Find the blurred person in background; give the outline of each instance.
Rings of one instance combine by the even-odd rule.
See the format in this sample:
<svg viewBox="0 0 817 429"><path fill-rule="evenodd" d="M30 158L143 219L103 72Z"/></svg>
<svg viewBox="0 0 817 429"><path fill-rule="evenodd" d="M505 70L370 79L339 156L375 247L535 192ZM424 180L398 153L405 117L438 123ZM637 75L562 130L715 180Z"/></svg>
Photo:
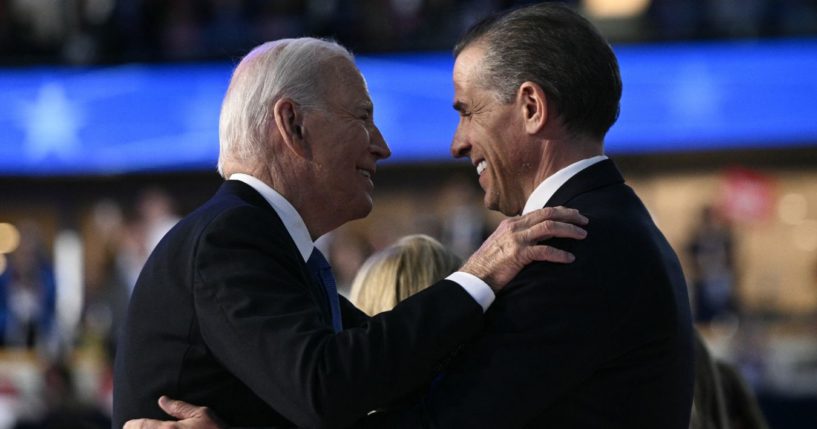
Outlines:
<svg viewBox="0 0 817 429"><path fill-rule="evenodd" d="M162 238L180 219L175 211L171 197L163 190L157 187L151 187L140 193L135 204L135 216L126 223L119 244L117 259L118 267L125 276L128 287L128 294L132 293L140 272L150 254Z"/></svg>
<svg viewBox="0 0 817 429"><path fill-rule="evenodd" d="M142 193L137 203L137 209L140 220L143 224L145 245L148 255L157 246L159 242L164 236L181 218L175 213L172 198L163 189L154 187L146 190Z"/></svg>
<svg viewBox="0 0 817 429"><path fill-rule="evenodd" d="M113 358L118 337L124 323L131 288L120 263L122 255L123 243L128 232L125 227L123 213L119 204L111 199L103 199L93 204L87 235L89 239L84 248L85 274L85 294L83 302L82 325L79 349L83 352L100 358L96 361L99 377L96 395L96 401L108 417L112 415Z"/></svg>
<svg viewBox="0 0 817 429"><path fill-rule="evenodd" d="M735 367L713 356L700 333L695 331L695 378L694 397L690 422L690 429L764 429L768 427L755 396L743 377Z"/></svg>
<svg viewBox="0 0 817 429"><path fill-rule="evenodd" d="M485 329L464 346L436 381L428 395L414 405L368 415L361 427L517 428L522 427L595 428L688 428L693 394L693 331L685 281L678 258L633 190L627 186L614 163L603 154L603 138L618 116L622 86L617 61L609 45L587 20L565 5L543 3L487 18L471 27L454 49L454 106L461 118L450 150L455 157L469 157L478 175L486 206L509 216L525 215L538 208L566 205L589 215L586 240L550 240L577 255L575 264L530 263L508 284L487 312ZM210 425L201 409L182 403L164 401L165 409L178 418L191 417L182 424ZM343 427L349 424L336 420L327 426ZM377 373L368 373L367 380L382 377ZM401 358L417 358L413 352Z"/></svg>
<svg viewBox="0 0 817 429"><path fill-rule="evenodd" d="M336 279L338 292L349 298L352 282L358 270L366 259L374 251L367 235L346 231L335 231L330 234L325 235L321 240L328 240L328 251L329 255L328 259L331 261L333 273Z"/></svg>
<svg viewBox="0 0 817 429"><path fill-rule="evenodd" d="M374 254L366 260L353 280L350 299L358 308L371 316L390 310L400 302L454 272L462 263L461 259L430 236L419 234L404 237L392 245Z"/></svg>
<svg viewBox="0 0 817 429"><path fill-rule="evenodd" d="M442 209L444 222L442 226L441 241L452 251L458 255L467 255L474 251L490 232L491 228L482 204L482 196L470 181L470 177L457 176L446 183L440 192L439 200L445 204Z"/></svg>
<svg viewBox="0 0 817 429"><path fill-rule="evenodd" d="M695 307L695 320L704 323L728 321L737 316L738 310L735 294L736 275L734 251L734 237L730 226L724 218L711 206L702 207L699 221L692 233L691 239L687 247L687 252L691 261L692 270L691 274Z"/></svg>
<svg viewBox="0 0 817 429"><path fill-rule="evenodd" d="M29 220L20 224L20 243L18 248L8 256L7 269L0 276L0 346L13 347L34 348L50 338L55 324L56 298L56 287L54 270L38 226Z"/></svg>
<svg viewBox="0 0 817 429"><path fill-rule="evenodd" d="M480 330L486 309L505 284L531 261L571 262L573 256L537 241L553 237L583 239L585 231L571 224L586 221L575 209L551 208L506 221L458 271L390 311L370 319L337 293L330 268L313 241L351 220L366 216L372 209L373 178L377 162L391 155L373 119L373 107L364 81L349 52L338 44L309 38L271 41L254 49L236 67L224 100L220 121L219 171L226 180L214 197L175 226L152 253L140 275L130 303L124 333L117 349L114 392L114 425L120 427L128 418L165 416L155 401L162 393L209 406L233 426L342 427L406 394L430 378L439 361Z"/></svg>
<svg viewBox="0 0 817 429"><path fill-rule="evenodd" d="M78 395L75 380L75 375L67 362L58 360L47 365L43 374L42 397L45 407L41 418L32 420L21 420L15 424L14 429L101 429L110 428L110 418L101 410L84 402Z"/></svg>
<svg viewBox="0 0 817 429"><path fill-rule="evenodd" d="M130 289L126 275L121 268L119 261L123 238L126 233L121 207L113 200L103 199L94 204L91 213L91 221L88 226L91 232L87 235L91 237L84 250L85 272L85 294L83 302L83 343L104 348L112 355L118 330L124 321Z"/></svg>

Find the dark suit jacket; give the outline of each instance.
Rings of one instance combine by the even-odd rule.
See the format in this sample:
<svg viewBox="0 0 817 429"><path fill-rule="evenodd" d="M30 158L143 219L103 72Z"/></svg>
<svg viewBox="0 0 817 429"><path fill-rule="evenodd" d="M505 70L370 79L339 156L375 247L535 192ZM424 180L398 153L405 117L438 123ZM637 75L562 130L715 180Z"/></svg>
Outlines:
<svg viewBox="0 0 817 429"><path fill-rule="evenodd" d="M125 329L117 350L114 391L114 427L121 427L126 420L141 417L167 419L155 402L161 394L210 407L225 420L236 426L317 427L344 427L372 410L392 401L428 380L439 360L482 328L482 309L461 287L444 280L389 312L370 319L341 298L344 332L334 334L323 287L313 284L300 254L277 214L257 192L242 182L227 180L214 197L182 221L166 235L147 261L131 298Z"/></svg>
<svg viewBox="0 0 817 429"><path fill-rule="evenodd" d="M606 160L587 168L566 182L554 195L546 206L562 205L577 209L590 219L585 241L553 240L548 244L570 251L577 257L573 264L534 263L528 266L509 284L486 313L486 330L467 347L421 405L402 412L374 415L364 424L373 427L493 428L614 428L687 429L693 389L693 356L690 315L685 282L677 257L634 192L626 185L612 161Z"/></svg>

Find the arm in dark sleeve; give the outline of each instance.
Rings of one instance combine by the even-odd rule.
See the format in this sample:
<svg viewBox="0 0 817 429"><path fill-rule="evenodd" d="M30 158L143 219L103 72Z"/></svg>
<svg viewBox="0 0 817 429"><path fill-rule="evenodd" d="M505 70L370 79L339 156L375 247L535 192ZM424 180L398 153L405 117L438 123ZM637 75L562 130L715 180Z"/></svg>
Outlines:
<svg viewBox="0 0 817 429"><path fill-rule="evenodd" d="M293 255L290 243L271 232L267 213L258 209L243 207L226 212L209 225L200 240L195 269L194 301L202 336L214 355L229 370L279 413L300 427L345 427L371 410L391 401L426 381L438 361L481 329L482 309L463 289L448 281L442 281L399 305L395 309L372 318L356 327L335 334L324 320L303 276L297 254Z"/></svg>
<svg viewBox="0 0 817 429"><path fill-rule="evenodd" d="M509 287L508 294L497 300L488 312L485 331L472 343L466 346L465 350L445 372L443 377L423 402L410 409L369 416L360 427L379 428L427 427L432 428L466 427L479 428L506 427L524 427L545 408L592 373L600 345L586 339L599 335L607 327L599 322L605 317L601 299L596 298L586 283L574 281L567 283L563 275L554 274L552 270L538 264L525 269Z"/></svg>
<svg viewBox="0 0 817 429"><path fill-rule="evenodd" d="M369 316L355 306L347 299L343 296L339 296L340 300L340 305L342 317L342 323L344 328L347 329L359 326L369 321Z"/></svg>

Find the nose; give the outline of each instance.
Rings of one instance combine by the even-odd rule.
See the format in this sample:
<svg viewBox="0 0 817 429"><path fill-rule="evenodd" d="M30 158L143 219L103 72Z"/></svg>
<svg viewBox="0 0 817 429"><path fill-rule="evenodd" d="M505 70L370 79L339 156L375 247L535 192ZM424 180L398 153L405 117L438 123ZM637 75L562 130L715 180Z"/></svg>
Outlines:
<svg viewBox="0 0 817 429"><path fill-rule="evenodd" d="M459 130L457 130L454 135L452 139L452 143L450 149L452 157L456 158L460 158L468 156L470 154L471 146L464 137L463 138Z"/></svg>
<svg viewBox="0 0 817 429"><path fill-rule="evenodd" d="M383 159L390 157L391 151L382 135L377 126L373 126L370 135L370 142L371 152L375 155L378 160Z"/></svg>

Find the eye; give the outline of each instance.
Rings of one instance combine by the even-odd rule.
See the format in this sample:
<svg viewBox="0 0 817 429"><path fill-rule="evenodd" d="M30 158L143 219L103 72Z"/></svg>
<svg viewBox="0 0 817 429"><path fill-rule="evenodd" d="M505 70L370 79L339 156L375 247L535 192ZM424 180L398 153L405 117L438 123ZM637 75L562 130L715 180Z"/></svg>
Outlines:
<svg viewBox="0 0 817 429"><path fill-rule="evenodd" d="M364 122L368 122L372 120L372 111L369 109L362 109L358 111L357 119L358 119Z"/></svg>

